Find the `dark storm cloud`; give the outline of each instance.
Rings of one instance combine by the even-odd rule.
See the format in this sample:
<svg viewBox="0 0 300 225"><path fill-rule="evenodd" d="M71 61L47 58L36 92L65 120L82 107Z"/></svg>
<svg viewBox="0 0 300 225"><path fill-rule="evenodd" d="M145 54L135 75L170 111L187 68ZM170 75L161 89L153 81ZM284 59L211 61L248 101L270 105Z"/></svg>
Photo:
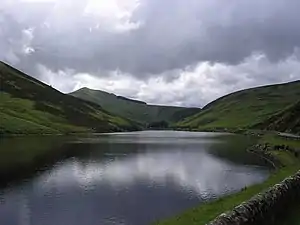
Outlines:
<svg viewBox="0 0 300 225"><path fill-rule="evenodd" d="M159 74L169 70L178 69L203 61L218 62L233 65L238 64L254 52L265 53L270 60L277 61L291 55L300 45L300 15L298 11L300 7L300 1L296 0L231 0L227 1L211 0L141 0L139 6L133 13L128 22L133 23L141 23L137 29L130 29L120 32L116 32L109 29L99 19L82 15L84 7L88 1L72 1L68 0L55 7L62 7L54 12L41 7L37 10L25 8L33 17L19 17L17 25L13 25L12 20L5 17L2 23L19 31L31 27L35 27L30 45L36 51L30 54L23 54L15 53L20 59L19 67L25 68L26 70L33 69L33 64L42 64L54 71L63 70L67 68L75 69L76 73L85 72L97 75L106 74L105 71L118 70L132 74L140 78L154 74ZM14 44L6 42L15 35L15 31L8 29L1 35L0 47ZM11 12L14 17L18 13Z"/></svg>

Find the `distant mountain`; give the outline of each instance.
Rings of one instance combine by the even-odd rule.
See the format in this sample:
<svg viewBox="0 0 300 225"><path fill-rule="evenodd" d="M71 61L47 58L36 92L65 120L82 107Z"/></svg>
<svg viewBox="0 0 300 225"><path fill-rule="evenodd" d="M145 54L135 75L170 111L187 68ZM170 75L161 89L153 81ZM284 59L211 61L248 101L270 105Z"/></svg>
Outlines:
<svg viewBox="0 0 300 225"><path fill-rule="evenodd" d="M219 129L225 128L232 129L237 129L241 128L244 129L256 127L260 124L267 126L266 121L270 120L269 124L273 121L274 126L270 124L270 127L276 129L278 128L279 120L277 123L275 118L280 118L280 116L287 118L285 115L280 114L284 110L291 105L299 101L300 97L300 81L294 81L296 82L258 87L236 92L225 96L216 100L204 107L200 113L184 119L177 124L178 127L202 130ZM297 119L297 115L293 114L292 118ZM295 107L299 108L298 103ZM275 116L278 113L279 117Z"/></svg>
<svg viewBox="0 0 300 225"><path fill-rule="evenodd" d="M132 130L138 129L135 123L123 118L111 114L96 104L76 98L72 96L64 94L41 82L23 73L4 63L0 62L0 133L21 134L27 134L59 133L82 132L102 132Z"/></svg>
<svg viewBox="0 0 300 225"><path fill-rule="evenodd" d="M274 130L284 132L298 134L300 134L300 101L288 107L282 111L274 115L265 121L257 125L256 127L260 129Z"/></svg>
<svg viewBox="0 0 300 225"><path fill-rule="evenodd" d="M137 121L141 123L150 123L164 121L171 123L176 122L184 118L192 115L201 111L199 108L189 108L169 106L149 105L146 103L141 101L130 99L124 97L98 90L92 90L87 88L83 88L69 94L75 97L99 104L105 109L114 114L131 119Z"/></svg>
<svg viewBox="0 0 300 225"><path fill-rule="evenodd" d="M84 132L104 132L137 130L146 125L150 128L167 128L171 122L173 127L200 130L239 129L247 129L251 128L273 130L300 134L300 81L248 89L229 94L210 103L202 109L169 106L149 105L144 102L123 97L101 91L83 88L68 95L64 94L41 82L4 63L0 62L0 134L42 134Z"/></svg>

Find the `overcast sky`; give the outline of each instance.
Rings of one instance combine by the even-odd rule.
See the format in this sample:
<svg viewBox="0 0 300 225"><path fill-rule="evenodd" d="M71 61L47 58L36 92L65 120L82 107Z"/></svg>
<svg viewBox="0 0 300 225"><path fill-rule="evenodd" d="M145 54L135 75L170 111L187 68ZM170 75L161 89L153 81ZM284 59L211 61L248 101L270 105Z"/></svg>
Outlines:
<svg viewBox="0 0 300 225"><path fill-rule="evenodd" d="M245 88L300 79L300 0L147 0L1 0L0 9L0 59L49 84L65 93L73 91L84 86L95 89L99 89L150 103L190 106L201 106L227 93Z"/></svg>

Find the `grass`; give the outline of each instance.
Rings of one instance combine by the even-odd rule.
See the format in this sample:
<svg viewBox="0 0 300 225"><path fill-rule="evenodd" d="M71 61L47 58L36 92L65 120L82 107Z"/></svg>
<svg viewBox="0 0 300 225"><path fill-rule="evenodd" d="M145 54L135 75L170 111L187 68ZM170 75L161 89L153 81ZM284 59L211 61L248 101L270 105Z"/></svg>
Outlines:
<svg viewBox="0 0 300 225"><path fill-rule="evenodd" d="M299 149L300 147L300 140L298 139L287 138L275 135L274 133L268 133L263 136L262 137L259 141L261 143L270 143L272 145L287 145L291 147Z"/></svg>
<svg viewBox="0 0 300 225"><path fill-rule="evenodd" d="M299 118L300 112L300 101L298 101L298 102L288 107L281 112L274 115L267 120L262 123L258 124L256 127L260 129L261 128L268 128L268 130L273 130L286 131L291 133L300 134L300 116Z"/></svg>
<svg viewBox="0 0 300 225"><path fill-rule="evenodd" d="M67 120L61 117L54 115L50 113L41 111L34 108L34 101L18 98L12 98L9 94L5 93L0 93L0 105L1 117L0 130L2 133L23 134L21 133L40 134L57 134L61 132L86 132L89 130L86 128L72 125L68 124Z"/></svg>
<svg viewBox="0 0 300 225"><path fill-rule="evenodd" d="M270 176L265 182L248 187L235 194L224 197L212 202L207 203L198 207L188 210L182 214L170 219L156 223L158 225L204 225L208 223L222 213L231 210L236 206L243 202L248 200L255 195L282 181L287 177L297 172L300 168L300 160L293 155L287 152L276 152L272 152L276 155L284 166L272 174ZM284 144L292 146L296 148L300 148L300 141L291 140L278 137L269 134L262 137L259 141L261 143L265 143L267 142L273 145L280 144ZM287 224L285 220L290 220L296 222L293 224L300 224L299 214L291 214L288 218L284 220L281 224Z"/></svg>
<svg viewBox="0 0 300 225"><path fill-rule="evenodd" d="M0 115L1 119L0 128L0 133L5 134L21 134L26 133L35 134L33 133L40 134L52 134L59 133L59 131L42 125L37 123L20 118L9 115L1 112Z"/></svg>
<svg viewBox="0 0 300 225"><path fill-rule="evenodd" d="M0 134L45 134L95 132L126 131L139 129L137 124L129 120L114 115L106 111L99 105L76 98L72 96L66 95L39 81L5 64L0 62L0 110L1 114L0 127Z"/></svg>
<svg viewBox="0 0 300 225"><path fill-rule="evenodd" d="M188 116L190 116L201 111L197 108L190 108L167 106L149 105L144 102L129 99L111 94L103 91L97 90L92 90L87 88L83 88L69 94L71 95L100 105L114 114L128 118L137 121L141 123L148 123L162 121L172 122L176 122Z"/></svg>
<svg viewBox="0 0 300 225"><path fill-rule="evenodd" d="M272 85L240 91L223 97L205 106L201 112L185 119L176 124L178 127L202 130L205 129L228 128L228 129L249 128L255 127L258 124L262 123L274 115L279 113L291 105L299 101L300 97L300 81L277 85Z"/></svg>

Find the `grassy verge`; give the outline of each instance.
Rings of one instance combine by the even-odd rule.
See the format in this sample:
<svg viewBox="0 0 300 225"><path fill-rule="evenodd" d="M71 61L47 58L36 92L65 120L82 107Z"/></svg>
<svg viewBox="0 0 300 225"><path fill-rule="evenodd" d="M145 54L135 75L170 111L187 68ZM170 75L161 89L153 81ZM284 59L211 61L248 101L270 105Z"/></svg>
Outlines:
<svg viewBox="0 0 300 225"><path fill-rule="evenodd" d="M255 195L284 180L287 177L297 172L300 168L300 162L299 158L296 158L292 153L284 151L272 151L273 154L279 159L283 166L272 174L265 182L246 188L235 194L221 198L217 200L200 206L189 210L178 216L164 221L158 222L157 225L204 225L206 224L222 213L231 210L236 206L249 199ZM278 137L272 134L267 134L262 137L259 141L261 143L268 143L272 145L281 144L289 145L294 148L300 148L300 140L292 140L284 138ZM292 215L287 219L299 222L299 215ZM299 224L298 222L293 224Z"/></svg>

